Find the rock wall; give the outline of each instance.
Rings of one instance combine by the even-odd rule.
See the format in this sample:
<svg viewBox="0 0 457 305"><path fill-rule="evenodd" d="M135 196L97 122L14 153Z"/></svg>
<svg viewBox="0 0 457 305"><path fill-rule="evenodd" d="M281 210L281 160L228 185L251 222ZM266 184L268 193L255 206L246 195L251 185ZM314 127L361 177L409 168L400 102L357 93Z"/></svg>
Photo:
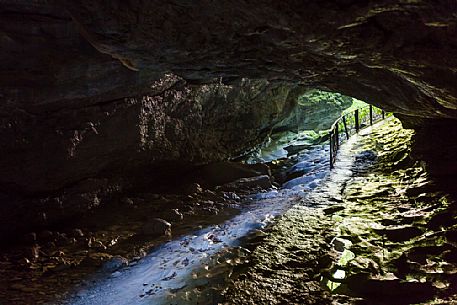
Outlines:
<svg viewBox="0 0 457 305"><path fill-rule="evenodd" d="M296 103L298 95L304 90L299 86L269 82L265 80L242 80L233 85L212 84L199 86L188 85L177 77L169 76L167 81L172 82L174 87L155 95L148 95L125 98L77 108L64 108L51 112L32 114L15 110L1 120L0 137L5 145L0 146L0 167L2 171L0 185L29 193L55 191L79 181L95 177L124 176L131 172L149 171L169 162L178 161L182 164L195 164L226 159L238 155L262 142L276 123L289 113Z"/></svg>
<svg viewBox="0 0 457 305"><path fill-rule="evenodd" d="M242 77L277 79L299 82L304 86L342 93L363 100L390 111L401 114L406 123L410 124L418 118L439 119L439 126L448 125L451 129L457 117L457 46L457 2L450 0L431 1L427 0L337 1L302 1L298 0L280 1L192 1L157 1L143 2L67 1L66 9L83 30L85 39L101 52L113 56L132 70L162 72L170 70L190 81L204 82L218 76L227 82ZM432 151L436 148L425 143L424 147Z"/></svg>
<svg viewBox="0 0 457 305"><path fill-rule="evenodd" d="M160 176L169 166L225 159L237 155L260 142L272 127L286 116L297 96L307 88L317 88L353 96L402 115L403 121L417 128L422 155L432 162L438 157L432 153L437 149L445 151L456 143L455 128L457 116L457 4L454 0L308 1L294 0L210 1L166 0L138 1L8 0L0 3L0 188L7 195L45 196L92 179L108 179L145 172ZM438 126L443 132L452 130L446 142L431 141L428 126ZM89 205L99 202L90 196Z"/></svg>
<svg viewBox="0 0 457 305"><path fill-rule="evenodd" d="M2 200L0 222L0 238L12 228L17 228L17 219L30 226L48 224L80 214L99 205L110 201L119 193L143 187L149 191L154 190L154 185L172 176L180 177L196 165L235 157L263 142L270 133L273 126L289 113L304 89L299 86L263 80L252 80L244 79L232 85L211 84L195 86L186 84L182 79L171 75L162 82L173 83L160 93L126 98L75 108L64 108L50 112L35 114L15 110L0 120L0 167L2 171L0 178L0 196Z"/></svg>
<svg viewBox="0 0 457 305"><path fill-rule="evenodd" d="M286 131L294 131L313 130L317 132L330 129L332 125L341 115L343 111L351 106L353 102L353 98L336 93L325 92L320 90L309 90L306 93L299 97L297 105L287 117L273 127L273 132Z"/></svg>
<svg viewBox="0 0 457 305"><path fill-rule="evenodd" d="M173 71L187 79L201 82L215 77L238 78L243 76L252 78L285 79L302 82L314 87L325 87L399 112L416 116L441 117L457 117L457 81L456 74L457 60L454 56L457 44L456 2L449 0L428 1L424 0L338 1L261 0L247 1L136 1L78 1L67 1L66 7L71 15L82 28L86 39L100 51L117 58L132 70Z"/></svg>
<svg viewBox="0 0 457 305"><path fill-rule="evenodd" d="M57 104L61 107L65 105L90 103L150 92L150 85L171 71L192 83L205 83L220 78L227 83L242 77L299 82L311 88L321 88L355 97L406 115L426 117L457 118L457 60L455 56L457 44L456 2L451 0L404 0L356 1L340 0L331 2L290 0L286 1L184 1L180 0L168 1L57 1L43 0L33 1L2 1L0 8L2 30L1 67L2 99L16 105L37 110Z"/></svg>
<svg viewBox="0 0 457 305"><path fill-rule="evenodd" d="M455 120L451 119L431 119L400 116L405 128L410 128L415 129L416 133L413 137L412 154L413 158L425 161L424 166L427 167L429 173L433 176L443 189L452 194L457 198L457 162L456 158L457 146L457 124Z"/></svg>

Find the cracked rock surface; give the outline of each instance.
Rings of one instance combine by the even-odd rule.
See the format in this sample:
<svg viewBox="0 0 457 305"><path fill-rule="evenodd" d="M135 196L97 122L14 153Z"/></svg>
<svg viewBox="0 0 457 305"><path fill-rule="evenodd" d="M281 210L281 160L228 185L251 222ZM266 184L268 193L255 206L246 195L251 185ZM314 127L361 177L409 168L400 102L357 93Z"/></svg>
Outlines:
<svg viewBox="0 0 457 305"><path fill-rule="evenodd" d="M3 216L8 219L31 206L39 209L51 200L54 206L70 206L80 211L103 202L104 197L137 181L126 176L141 180L145 171L150 179L162 179L164 172L178 173L184 165L205 163L234 157L262 142L273 126L289 116L298 95L309 89L323 89L352 96L397 113L403 122L417 130L413 147L417 158L428 161L430 173L442 176L453 185L457 169L451 152L457 150L457 95L456 24L457 4L453 0L311 1L189 1L185 0L123 1L19 1L2 1L0 5L0 186ZM73 200L53 201L54 196L61 197L63 192ZM43 213L30 219L47 220Z"/></svg>
<svg viewBox="0 0 457 305"><path fill-rule="evenodd" d="M284 215L262 238L261 242L253 243L254 251L248 258L249 263L234 269L233 279L225 295L227 304L321 304L325 303L352 304L453 304L453 295L457 292L455 275L457 250L455 243L455 202L435 184L423 168L408 157L408 144L411 139L411 131L402 129L396 120L372 131L365 130L359 137L360 143L347 144L328 180L302 199L301 203ZM367 158L367 152L377 152L377 158Z"/></svg>

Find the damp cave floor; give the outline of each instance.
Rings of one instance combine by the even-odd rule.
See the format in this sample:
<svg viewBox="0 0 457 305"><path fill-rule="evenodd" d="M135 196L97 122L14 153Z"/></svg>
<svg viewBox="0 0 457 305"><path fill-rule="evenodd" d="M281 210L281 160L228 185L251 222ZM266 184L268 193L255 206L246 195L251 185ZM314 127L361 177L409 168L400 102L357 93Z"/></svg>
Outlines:
<svg viewBox="0 0 457 305"><path fill-rule="evenodd" d="M304 195L302 200L280 218L258 238L253 239L249 261L240 271L234 271L221 299L227 304L456 304L457 282L457 225L455 203L430 177L421 164L409 159L412 131L404 129L397 119L389 119L371 128L364 129L341 147L335 167L319 187Z"/></svg>
<svg viewBox="0 0 457 305"><path fill-rule="evenodd" d="M32 297L39 288L21 284L21 277L11 287L1 290L3 296L17 295L11 302L0 300L1 305L18 303L63 304L83 305L88 304L288 304L456 304L457 282L457 223L455 203L428 174L423 165L409 158L412 131L403 129L397 119L391 118L363 130L341 146L334 169L329 172L325 146L314 150L309 157L318 165L314 174L300 179L289 188L260 193L238 214L231 213L219 218L220 224L212 224L189 234L184 232L171 240L158 241L146 256L118 270L81 281L80 276L72 279L69 290L55 297L43 297L48 286L37 281L42 296ZM58 287L58 277L75 271L65 270L62 274L52 273L46 281Z"/></svg>

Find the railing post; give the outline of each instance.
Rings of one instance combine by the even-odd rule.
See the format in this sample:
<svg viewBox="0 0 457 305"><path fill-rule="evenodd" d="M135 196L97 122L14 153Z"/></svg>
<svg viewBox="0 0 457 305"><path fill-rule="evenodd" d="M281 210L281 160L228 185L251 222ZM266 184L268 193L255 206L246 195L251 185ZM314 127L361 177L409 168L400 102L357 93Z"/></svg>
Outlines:
<svg viewBox="0 0 457 305"><path fill-rule="evenodd" d="M330 167L332 170L333 166L333 131L330 131L330 155L329 153L330 157Z"/></svg>
<svg viewBox="0 0 457 305"><path fill-rule="evenodd" d="M359 121L359 111L357 108L354 112L355 124L356 132L358 133L360 128Z"/></svg>
<svg viewBox="0 0 457 305"><path fill-rule="evenodd" d="M369 109L370 121L370 125L373 125L373 106L371 105L370 104Z"/></svg>
<svg viewBox="0 0 457 305"><path fill-rule="evenodd" d="M329 153L330 163L330 169L334 168L334 164L336 161L336 156L340 146L339 130L340 122L341 120L343 125L347 140L349 140L350 135L349 131L347 127L346 117L344 115L334 122L329 133L330 141L330 149ZM359 109L355 109L354 114L355 127L357 134L361 128L360 122L365 116L362 118L359 117ZM373 125L374 118L373 116L374 108L371 104L369 107L370 125ZM383 120L385 118L386 114L384 110L380 109ZM367 109L364 106L363 109ZM366 127L365 123L363 126Z"/></svg>
<svg viewBox="0 0 457 305"><path fill-rule="evenodd" d="M343 119L343 123L346 135L347 140L349 140L349 134L346 122L345 116L343 116L342 119Z"/></svg>

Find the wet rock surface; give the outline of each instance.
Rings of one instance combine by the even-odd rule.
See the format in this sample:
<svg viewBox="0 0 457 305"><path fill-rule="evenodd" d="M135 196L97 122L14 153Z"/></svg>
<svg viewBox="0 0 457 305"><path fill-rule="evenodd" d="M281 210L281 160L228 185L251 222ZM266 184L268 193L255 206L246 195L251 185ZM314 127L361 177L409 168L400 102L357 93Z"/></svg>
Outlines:
<svg viewBox="0 0 457 305"><path fill-rule="evenodd" d="M452 304L456 290L455 240L453 234L457 220L454 215L455 202L435 185L423 167L408 157L412 132L401 129L398 122L391 121L385 125L372 130L364 130L350 149L350 154L342 153L336 167L322 185L304 197L301 202L287 213L262 236L261 242L252 242L253 252L246 257L251 262L233 270L228 289L223 292L226 304L369 304ZM376 160L356 158L367 150L376 152Z"/></svg>
<svg viewBox="0 0 457 305"><path fill-rule="evenodd" d="M262 176L247 178L242 178L228 184L225 184L220 187L220 189L225 191L246 190L253 190L253 189L257 190L268 189L272 187L271 178L267 175L260 175Z"/></svg>
<svg viewBox="0 0 457 305"><path fill-rule="evenodd" d="M454 203L448 195L440 191L420 165L408 157L412 131L401 129L398 121L390 119L385 125L363 131L343 145L335 169L327 176L319 177L319 165L328 168L327 155L323 153L324 160L305 158L310 151L298 153L296 164L314 162L316 166L299 178L314 177L315 181L253 195L248 192L230 192L212 191L195 184L190 184L191 195L163 195L148 193L124 197L119 202L128 217L108 216L104 225L102 214L94 215L92 227L81 225L66 232L46 231L23 236L27 245L2 254L2 298L16 304L40 303L59 300L72 304L110 304L121 298L128 304L261 304L402 304L426 303L450 304L456 289L457 252ZM166 235L149 240L141 231L142 226L152 219L146 215L153 215L171 223L172 240ZM279 160L271 163L273 176L292 166L285 166L291 160ZM234 218L236 206L246 208L246 213ZM186 236L198 224L207 229ZM257 207L251 210L245 197L258 198L250 204ZM259 212L257 216L245 227L246 219ZM177 210L184 216L173 219ZM287 211L271 225L271 220ZM211 221L220 225L207 227ZM151 248L161 245L147 255ZM116 225L106 226L114 221ZM91 273L89 278L80 280ZM320 147L315 150L320 155Z"/></svg>
<svg viewBox="0 0 457 305"><path fill-rule="evenodd" d="M147 178L154 180L174 171L175 177L186 166L234 158L264 141L271 128L290 128L296 125L290 115L295 97L311 88L325 89L356 97L402 115L402 119L418 130L416 145L419 156L429 161L431 172L448 176L444 181L450 181L457 170L452 153L437 155L437 151L455 151L457 104L455 2L447 0L431 1L386 0L371 2L339 0L326 3L319 1L236 1L226 2L154 1L125 3L121 1L18 1L2 1L0 12L2 32L0 56L0 167L2 174L0 178L0 236L17 223L37 226L72 217L108 201L110 196ZM310 121L314 126L325 120ZM295 118L304 116L299 110ZM23 231L20 225L14 231Z"/></svg>
<svg viewBox="0 0 457 305"><path fill-rule="evenodd" d="M152 304L182 302L189 304L195 300L199 302L209 297L211 301L220 298L209 283L223 285L227 270L247 261L250 250L240 246L240 240L253 231L259 240L263 237L262 229L300 200L299 195L304 188L311 189L321 180L316 173L328 172L327 145L318 145L295 156L296 160L308 163L309 172L304 175L315 178L307 185L297 186L293 189L277 189L263 190L258 193L254 189L225 192L217 189L212 190L195 183L188 183L182 189L182 195L147 193L132 193L121 196L117 203L113 203L113 210L102 207L93 211L91 217L64 230L49 229L25 236L29 244L2 251L2 263L5 267L1 274L0 297L15 304L43 303L96 304L115 304L122 300L123 304ZM160 218L172 224L171 236L153 236L143 234L142 229L154 218ZM40 253L38 259L25 258L25 253L31 253L37 246L44 254L52 250L52 258ZM280 160L271 171L275 175L291 166L284 160ZM256 168L257 174L270 173L270 169L265 165L248 165L244 168ZM67 240L76 239L71 243L59 246L56 242L57 238ZM30 288L19 295L13 288L21 285ZM242 165L228 164L238 169ZM175 216L181 213L184 219Z"/></svg>
<svg viewBox="0 0 457 305"><path fill-rule="evenodd" d="M56 226L25 234L21 240L10 246L2 248L0 252L0 304L59 304L64 302L65 297L72 293L75 287L82 291L87 290L100 277L107 276L115 278L121 276L124 271L137 265L152 249L197 229L222 222L239 213L242 207L249 205L249 195L256 191L256 188L240 189L233 188L230 192L202 187L197 183L189 183L180 194L130 193L120 197L109 205L93 209L84 219L74 220L65 225ZM270 180L269 176L261 176L261 172L269 172L267 165L245 166L256 167L259 171L254 173ZM231 179L243 177L242 173L235 174L229 170ZM217 236L207 236L214 243L219 242ZM232 163L232 167L241 168L245 165ZM224 169L217 174L224 175Z"/></svg>
<svg viewBox="0 0 457 305"><path fill-rule="evenodd" d="M330 129L331 125L340 117L343 111L351 106L353 101L352 98L344 95L325 92L318 90L309 90L303 95L299 97L297 105L287 117L273 127L273 131L296 131L305 127L309 130L313 130L317 131Z"/></svg>
<svg viewBox="0 0 457 305"><path fill-rule="evenodd" d="M177 222L189 221L193 215L221 216L221 199L239 204L236 193L203 193L191 180L187 196L156 198L137 194L141 187L146 194L158 180L178 176L193 166L236 157L264 141L274 126L291 126L287 120L298 95L310 88L319 88L347 94L399 113L403 122L415 128L414 155L429 162L426 173L441 176L440 184L455 192L457 169L455 159L457 132L456 39L455 2L447 0L315 1L145 1L19 1L3 1L0 5L0 171L0 239L23 240L27 247L7 256L4 270L23 269L44 274L41 262L49 259L53 270L67 270L88 255L84 251L104 253L116 243L116 235L133 236L129 228L141 228L140 212L146 220L156 216L171 222L175 231ZM386 219L372 231L393 249L403 241L417 240L454 225L455 214L447 210L431 215L450 200L435 200L432 186L412 188L404 194L397 185L420 175L403 150L392 158L399 172L410 165L413 171L386 178L392 185L379 184L378 191L347 188L347 198L372 203L377 198L384 197L396 203L399 219ZM444 245L422 245L398 261L401 275L432 268L424 251L445 251L443 257L450 262L456 257L449 242L455 237L447 230ZM135 210L139 212L112 217L126 218L123 234L116 233L119 228L105 233L96 226L108 215L88 216L81 225L75 220L84 213L95 214L100 206L117 202L125 194L119 213ZM309 165L277 175L276 186L287 181L286 189L297 192L315 188L322 177L308 177ZM357 156L357 170L365 175L363 164L377 164L383 157L378 146L373 145ZM358 244L346 231L334 244L341 250L346 239ZM336 217L345 213L346 209L325 210L325 217ZM418 215L406 214L422 200L426 202ZM16 282L11 289L26 292L32 287ZM306 147L296 143L289 150L291 156ZM448 281L435 285L431 293L439 294ZM74 220L76 225L63 231L58 226ZM163 206L172 207L163 215L153 209ZM346 207L340 193L332 201ZM379 262L374 259L366 264L376 269ZM366 211L378 216L383 208ZM388 284L398 285L397 276ZM367 278L367 283L376 284L373 278ZM403 195L415 203L402 201ZM66 260L68 253L78 258ZM6 273L3 278L17 279ZM96 261L105 261L103 254ZM351 185L361 182L354 178ZM135 219L133 226L127 219Z"/></svg>
<svg viewBox="0 0 457 305"><path fill-rule="evenodd" d="M191 174L200 166L240 155L264 141L273 126L289 113L302 89L299 85L273 83L263 80L244 80L232 85L211 84L204 86L188 85L175 76L157 84L165 88L154 94L127 98L73 109L63 108L47 113L8 112L0 125L0 137L5 144L0 146L0 198L3 203L0 207L0 240L8 238L9 229L14 227L16 231L22 231L26 228L49 225L82 215L87 211L105 203L109 205L118 194L142 188L151 191L162 192L162 185L174 185L179 188L180 180Z"/></svg>

